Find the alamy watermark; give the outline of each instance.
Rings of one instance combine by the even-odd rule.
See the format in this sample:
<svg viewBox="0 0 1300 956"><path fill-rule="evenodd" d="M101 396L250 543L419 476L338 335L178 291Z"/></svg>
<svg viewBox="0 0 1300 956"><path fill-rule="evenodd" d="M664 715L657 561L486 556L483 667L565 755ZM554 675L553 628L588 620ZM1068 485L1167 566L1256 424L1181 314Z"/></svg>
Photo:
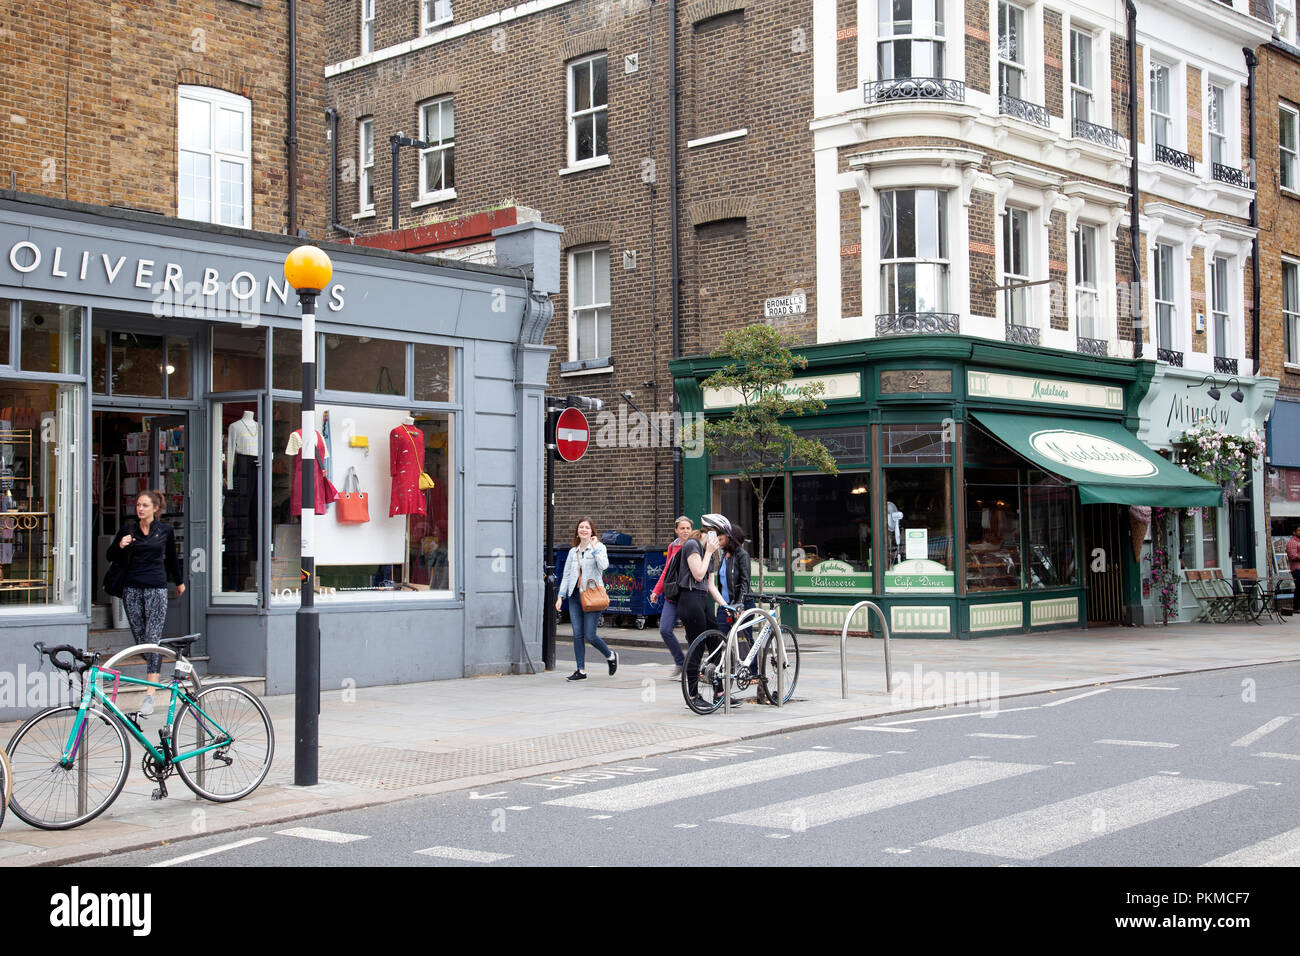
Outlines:
<svg viewBox="0 0 1300 956"><path fill-rule="evenodd" d="M911 673L903 672L895 674L891 695L891 704L906 707L956 705L976 705L986 716L996 715L999 707L999 674L995 671L947 671L927 670L917 663Z"/></svg>

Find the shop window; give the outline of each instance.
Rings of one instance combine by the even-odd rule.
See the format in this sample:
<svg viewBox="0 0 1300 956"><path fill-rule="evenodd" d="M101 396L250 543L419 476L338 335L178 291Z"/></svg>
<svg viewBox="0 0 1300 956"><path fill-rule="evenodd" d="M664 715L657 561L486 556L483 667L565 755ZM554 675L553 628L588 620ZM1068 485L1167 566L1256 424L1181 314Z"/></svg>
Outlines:
<svg viewBox="0 0 1300 956"><path fill-rule="evenodd" d="M324 363L324 389L331 391L400 395L406 395L406 343L382 338L358 337L329 333L324 336L323 349L319 349L319 361Z"/></svg>
<svg viewBox="0 0 1300 956"><path fill-rule="evenodd" d="M784 477L774 477L767 480L768 493L765 500L764 518L765 528L760 544L758 498L750 481L741 477L714 477L712 483L711 510L724 515L744 528L747 538L746 548L754 562L751 575L753 591L759 591L758 573L760 565L764 574L764 591L780 591L786 589L786 544L787 516L785 510Z"/></svg>
<svg viewBox="0 0 1300 956"><path fill-rule="evenodd" d="M249 211L251 207L251 101L244 97L207 87L181 86L178 91L178 214L180 218L240 227L249 227Z"/></svg>
<svg viewBox="0 0 1300 956"><path fill-rule="evenodd" d="M418 402L449 402L454 400L454 357L452 347L417 343L413 346L414 352L414 371L415 377L413 398Z"/></svg>
<svg viewBox="0 0 1300 956"><path fill-rule="evenodd" d="M188 341L180 338L109 330L108 337L111 349L109 379L110 393L114 395L164 398L188 398L190 391L190 350Z"/></svg>
<svg viewBox="0 0 1300 956"><path fill-rule="evenodd" d="M904 315L947 311L949 266L947 249L946 192L920 189L881 192L880 197L881 314Z"/></svg>
<svg viewBox="0 0 1300 956"><path fill-rule="evenodd" d="M1074 490L1056 477L1037 470L1030 470L1028 474L1027 501L1028 524L1026 538L1029 550L1026 571L1028 587L1036 589L1072 586L1077 583Z"/></svg>
<svg viewBox="0 0 1300 956"><path fill-rule="evenodd" d="M1218 544L1219 538L1219 512L1215 509L1208 509L1201 512L1201 559L1203 568L1214 568L1220 565Z"/></svg>
<svg viewBox="0 0 1300 956"><path fill-rule="evenodd" d="M75 609L81 606L82 529L84 448L83 386L0 380L0 607L6 615L44 612L53 607Z"/></svg>
<svg viewBox="0 0 1300 956"><path fill-rule="evenodd" d="M568 68L568 122L569 162L571 166L608 156L608 102L607 57L604 53L570 64Z"/></svg>
<svg viewBox="0 0 1300 956"><path fill-rule="evenodd" d="M301 335L297 330L287 329L272 329L272 370L273 388L300 392L302 385L302 358Z"/></svg>
<svg viewBox="0 0 1300 956"><path fill-rule="evenodd" d="M448 96L420 106L420 139L430 144L430 149L420 151L420 196L422 200L454 198L454 159L455 143L453 98Z"/></svg>
<svg viewBox="0 0 1300 956"><path fill-rule="evenodd" d="M250 329L234 326L218 325L212 329L212 392L223 392L261 389L265 387L266 374L265 369L266 331L261 328Z"/></svg>
<svg viewBox="0 0 1300 956"><path fill-rule="evenodd" d="M952 494L952 471L947 468L920 468L892 467L883 469L883 509L878 509L884 524L886 567L884 591L894 593L949 593L954 589L953 561Z"/></svg>
<svg viewBox="0 0 1300 956"><path fill-rule="evenodd" d="M881 426L881 449L882 463L886 465L917 464L950 464L952 460L952 450L955 439L955 424L951 422L932 424L889 424Z"/></svg>
<svg viewBox="0 0 1300 956"><path fill-rule="evenodd" d="M817 428L798 431L800 437L821 442L824 447L828 450L838 466L865 464L869 461L869 429L865 426L847 428ZM793 463L796 468L806 463L796 458Z"/></svg>
<svg viewBox="0 0 1300 956"><path fill-rule="evenodd" d="M1182 511L1178 518L1179 542L1179 566L1185 569L1198 567L1196 563L1198 538L1195 517Z"/></svg>
<svg viewBox="0 0 1300 956"><path fill-rule="evenodd" d="M944 52L945 46L944 0L878 0L878 34L877 48L879 80L919 78L945 78Z"/></svg>
<svg viewBox="0 0 1300 956"><path fill-rule="evenodd" d="M870 481L870 472L843 472L835 476L820 474L791 475L792 558L791 566L794 590L818 593L839 593L870 592L872 588Z"/></svg>
<svg viewBox="0 0 1300 956"><path fill-rule="evenodd" d="M84 311L81 307L51 304L24 300L21 305L20 344L20 366L23 371L44 373L81 374L81 341Z"/></svg>
<svg viewBox="0 0 1300 956"><path fill-rule="evenodd" d="M965 523L967 588L972 591L1020 589L1021 585L1021 550L1019 469L968 468L965 472L966 490L966 514Z"/></svg>
<svg viewBox="0 0 1300 956"><path fill-rule="evenodd" d="M317 421L329 414L329 441L318 431L317 446L324 476L341 492L355 490L367 495L368 519L347 523L339 520L338 502L318 505L314 527L319 603L414 598L431 594L448 597L454 580L451 564L455 531L451 525L452 415L442 412L412 411L401 403L389 407L330 404L317 405ZM272 510L271 603L294 604L300 600L301 494L294 491L295 477L301 480L301 417L298 403L274 402L272 416L271 506ZM420 461L434 487L419 488Z"/></svg>
<svg viewBox="0 0 1300 956"><path fill-rule="evenodd" d="M107 394L108 368L107 362L108 348L108 331L102 328L98 328L92 331L91 352L91 378L92 390L94 394Z"/></svg>
<svg viewBox="0 0 1300 956"><path fill-rule="evenodd" d="M256 603L260 587L262 493L261 488L262 423L257 400L212 403L213 426L211 459L214 492L212 561L210 570L211 594L214 603Z"/></svg>

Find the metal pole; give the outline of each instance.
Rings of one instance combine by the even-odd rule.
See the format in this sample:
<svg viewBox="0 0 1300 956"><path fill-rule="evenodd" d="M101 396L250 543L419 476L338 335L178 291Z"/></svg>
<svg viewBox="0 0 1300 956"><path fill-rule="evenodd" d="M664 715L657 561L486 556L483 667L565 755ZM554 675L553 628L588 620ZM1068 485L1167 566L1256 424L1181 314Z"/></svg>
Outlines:
<svg viewBox="0 0 1300 956"><path fill-rule="evenodd" d="M881 621L884 645L884 659L886 675L886 693L892 693L892 669L890 653L890 639L888 625L882 609L872 601L860 601L851 608L846 617L842 631L840 649L842 685L842 699L847 698L847 670L846 643L850 624L854 615L860 609L865 608L876 611ZM868 633L870 629L870 613L868 613Z"/></svg>
<svg viewBox="0 0 1300 956"><path fill-rule="evenodd" d="M551 412L548 402L545 411L546 416L544 450L546 458L545 479L545 521L546 527L544 560L546 595L542 656L545 670L554 670L556 657L556 638L557 612L555 606L557 600L553 542L553 505L554 457Z"/></svg>
<svg viewBox="0 0 1300 956"><path fill-rule="evenodd" d="M315 588L313 522L315 511L316 452L315 405L315 308L318 290L299 290L302 319L301 341L302 359L301 433L302 441L301 509L301 601L296 616L295 705L295 760L294 783L299 786L312 786L318 783L319 702L320 684L320 642L319 619L314 603Z"/></svg>
<svg viewBox="0 0 1300 956"><path fill-rule="evenodd" d="M391 194L392 204L391 228L395 233L398 229L399 217L398 188L399 172L398 168L400 145L400 138L397 134L390 137L392 190Z"/></svg>

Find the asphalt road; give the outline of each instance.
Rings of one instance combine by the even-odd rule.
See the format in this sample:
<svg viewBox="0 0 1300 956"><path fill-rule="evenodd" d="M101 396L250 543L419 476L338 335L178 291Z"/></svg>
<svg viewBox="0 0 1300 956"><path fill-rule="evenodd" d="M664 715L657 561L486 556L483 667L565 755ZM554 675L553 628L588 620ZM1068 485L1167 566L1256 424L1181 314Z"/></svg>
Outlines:
<svg viewBox="0 0 1300 956"><path fill-rule="evenodd" d="M468 866L638 865L1101 866L1300 865L1300 820L1295 797L1300 780L1300 663L1184 675L1017 698L993 704L894 716L511 782L483 791L462 791L190 841L82 864L128 866Z"/></svg>

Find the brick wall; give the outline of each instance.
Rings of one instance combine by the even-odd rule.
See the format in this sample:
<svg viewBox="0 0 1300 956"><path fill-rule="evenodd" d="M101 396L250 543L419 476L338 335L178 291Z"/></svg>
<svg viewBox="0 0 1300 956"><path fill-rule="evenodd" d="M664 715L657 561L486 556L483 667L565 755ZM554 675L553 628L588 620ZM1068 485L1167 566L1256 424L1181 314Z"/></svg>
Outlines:
<svg viewBox="0 0 1300 956"><path fill-rule="evenodd" d="M858 77L858 57L857 0L837 0L837 89L843 91L857 87Z"/></svg>
<svg viewBox="0 0 1300 956"><path fill-rule="evenodd" d="M862 205L857 189L840 193L840 237L842 316L864 315L868 311L875 312L874 307L867 311L862 300L863 260L862 239Z"/></svg>
<svg viewBox="0 0 1300 956"><path fill-rule="evenodd" d="M287 228L286 4L268 0L260 8L223 0L174 0L162 16L153 3L125 0L109 5L93 0L74 0L67 9L61 4L27 4L21 15L6 19L0 47L0 184L8 188L10 171L20 191L96 204L121 206L171 216L177 213L177 86L184 84L208 86L249 98L252 112L252 229L283 233ZM316 237L326 229L323 45L320 31L325 0L299 0L299 225Z"/></svg>
<svg viewBox="0 0 1300 956"><path fill-rule="evenodd" d="M1049 222L1048 235L1049 260L1048 264L1049 292L1050 328L1057 330L1065 330L1069 328L1069 316L1066 291L1068 287L1067 235L1065 213L1055 209L1051 214Z"/></svg>
<svg viewBox="0 0 1300 956"><path fill-rule="evenodd" d="M972 189L968 216L970 244L970 292L971 312L978 315L993 316L997 313L996 294L992 289L997 285L996 240L996 228L993 193Z"/></svg>
<svg viewBox="0 0 1300 956"><path fill-rule="evenodd" d="M1110 42L1111 118L1111 126L1127 139L1128 135L1128 102L1129 92L1127 71L1128 67L1128 54L1125 36L1122 32L1111 34ZM1141 96L1139 83L1139 101Z"/></svg>
<svg viewBox="0 0 1300 956"><path fill-rule="evenodd" d="M613 369L599 374L561 378L557 364L568 359L568 262L546 342L558 349L550 371L550 391L592 395L617 411L624 388L647 411L672 409L673 385L666 368L672 352L669 214L667 4L653 5L653 63L650 51L651 8L642 0L579 0L446 41L330 78L328 101L340 111L340 219L367 235L389 230L391 202L390 134L418 129L417 105L455 80L455 199L417 208L418 156L404 149L399 161L402 228L453 219L511 202L537 209L544 220L566 227L566 241L609 242ZM682 353L711 352L721 329L763 319L763 299L805 291L809 313L781 321L781 329L812 340L816 322L812 145L812 3L748 4L734 0L696 0L678 5L681 305ZM606 527L617 524L643 545L671 536L672 455L670 449L592 448L579 464L557 468L556 529L565 529L586 508ZM560 176L567 163L566 60L600 51L608 54L608 165ZM342 180L355 167L357 117L375 117L375 217L357 220L357 183ZM329 0L331 23L352 22L360 3ZM688 139L747 127L742 138L687 148ZM459 24L502 4L458 2L454 10ZM624 269L623 252L636 251L636 268ZM625 56L638 54L637 72L625 72ZM418 25L418 11L400 16Z"/></svg>
<svg viewBox="0 0 1300 956"><path fill-rule="evenodd" d="M1198 164L1204 160L1204 152L1202 148L1203 129L1202 106L1204 91L1202 87L1202 71L1188 65L1186 73L1187 115L1187 151Z"/></svg>
<svg viewBox="0 0 1300 956"><path fill-rule="evenodd" d="M1044 74L1045 106L1053 117L1064 117L1062 38L1063 23L1061 14L1055 10L1043 9L1044 50Z"/></svg>
<svg viewBox="0 0 1300 956"><path fill-rule="evenodd" d="M1194 353L1207 353L1212 320L1208 309L1206 279L1206 262L1204 249L1198 247L1193 249L1192 256L1187 266L1190 271L1190 303L1185 322ZM1199 333L1196 329L1196 314L1204 315L1206 326L1205 331Z"/></svg>
<svg viewBox="0 0 1300 956"><path fill-rule="evenodd" d="M965 25L964 36L966 73L965 82L970 89L986 93L990 92L990 57L989 18L990 14L988 0L968 0L965 4Z"/></svg>

